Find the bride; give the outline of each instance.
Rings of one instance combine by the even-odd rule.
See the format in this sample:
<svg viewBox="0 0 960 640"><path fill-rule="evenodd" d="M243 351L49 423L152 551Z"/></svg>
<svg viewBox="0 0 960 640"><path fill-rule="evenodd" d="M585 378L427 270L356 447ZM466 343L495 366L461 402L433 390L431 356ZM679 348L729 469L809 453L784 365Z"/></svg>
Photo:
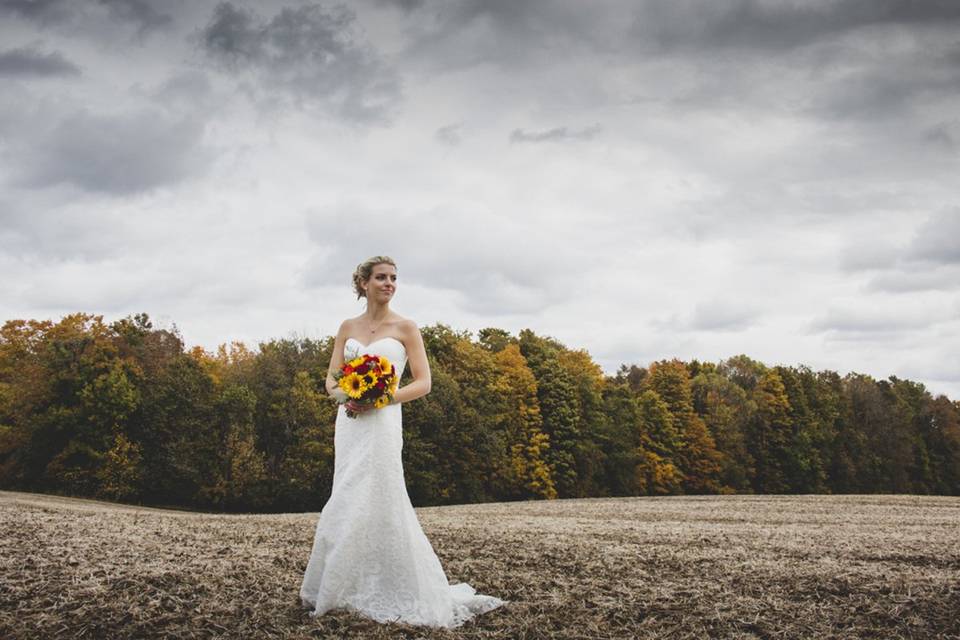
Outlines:
<svg viewBox="0 0 960 640"><path fill-rule="evenodd" d="M431 377L422 337L416 324L388 308L397 286L396 264L387 256L376 256L360 264L352 277L356 294L367 299L366 313L343 321L337 333L326 382L327 391L341 402L335 424L335 466L332 493L319 516L311 552L300 591L301 602L315 617L335 608L350 609L377 621L455 628L476 615L508 603L496 597L479 594L468 583L449 584L441 564L420 525L407 492L402 468L402 404L428 394L431 387ZM397 390L389 404L377 410L354 402L340 389L333 375L345 361L366 353L380 355L395 363L398 378L409 360L413 382ZM360 414L353 418L346 416L346 407Z"/></svg>

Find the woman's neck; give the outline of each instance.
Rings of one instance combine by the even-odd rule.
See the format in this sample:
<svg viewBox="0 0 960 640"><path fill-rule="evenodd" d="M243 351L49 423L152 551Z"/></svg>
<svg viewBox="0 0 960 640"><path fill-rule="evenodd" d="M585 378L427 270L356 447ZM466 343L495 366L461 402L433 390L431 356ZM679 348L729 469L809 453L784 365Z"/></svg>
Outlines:
<svg viewBox="0 0 960 640"><path fill-rule="evenodd" d="M367 319L375 323L383 320L391 313L388 305L370 301L368 301L367 308L365 312Z"/></svg>

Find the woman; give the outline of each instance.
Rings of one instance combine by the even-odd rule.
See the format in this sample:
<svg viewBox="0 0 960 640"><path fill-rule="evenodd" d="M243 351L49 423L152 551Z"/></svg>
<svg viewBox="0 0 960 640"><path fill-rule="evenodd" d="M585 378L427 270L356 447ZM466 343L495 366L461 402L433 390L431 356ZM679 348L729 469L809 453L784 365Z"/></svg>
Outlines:
<svg viewBox="0 0 960 640"><path fill-rule="evenodd" d="M416 324L392 311L389 306L397 285L396 264L387 256L376 256L359 265L353 276L355 293L367 299L366 313L344 321L338 330L326 382L327 391L341 402L335 425L335 468L332 492L319 517L313 546L300 591L301 602L316 616L335 608L349 608L380 622L394 621L427 626L455 628L474 616L507 603L502 599L479 594L467 583L450 585L431 545L422 530L406 490L401 459L402 441L402 404L430 393L431 377L422 338ZM348 399L333 376L345 361L366 353L387 357L395 366L399 377L409 360L414 382L398 389L388 405L376 410ZM353 418L347 416L346 407L360 414Z"/></svg>

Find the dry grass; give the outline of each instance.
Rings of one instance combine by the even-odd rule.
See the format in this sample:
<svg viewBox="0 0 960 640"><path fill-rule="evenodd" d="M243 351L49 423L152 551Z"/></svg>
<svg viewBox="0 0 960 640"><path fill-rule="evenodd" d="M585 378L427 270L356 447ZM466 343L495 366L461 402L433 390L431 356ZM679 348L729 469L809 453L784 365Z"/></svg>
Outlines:
<svg viewBox="0 0 960 640"><path fill-rule="evenodd" d="M31 494L0 492L0 638L462 638L960 638L960 498L903 496L703 496L575 500L422 508L417 513L452 582L462 581L512 602L453 631L378 624L341 609L314 620L299 604L298 590L312 540L317 514L219 515L142 508Z"/></svg>

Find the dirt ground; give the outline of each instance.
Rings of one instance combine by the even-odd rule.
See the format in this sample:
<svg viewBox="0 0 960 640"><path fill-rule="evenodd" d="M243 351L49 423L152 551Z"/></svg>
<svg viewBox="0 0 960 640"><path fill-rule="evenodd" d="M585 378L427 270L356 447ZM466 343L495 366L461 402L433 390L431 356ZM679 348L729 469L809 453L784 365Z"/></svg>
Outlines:
<svg viewBox="0 0 960 640"><path fill-rule="evenodd" d="M509 604L471 620L456 631L391 624L382 625L342 609L314 619L300 605L298 591L311 546L317 514L225 515L154 509L34 494L0 492L0 638L425 638L960 638L960 498L920 496L693 496L593 499L421 508L416 512L451 582L469 582L480 592L508 600Z"/></svg>

